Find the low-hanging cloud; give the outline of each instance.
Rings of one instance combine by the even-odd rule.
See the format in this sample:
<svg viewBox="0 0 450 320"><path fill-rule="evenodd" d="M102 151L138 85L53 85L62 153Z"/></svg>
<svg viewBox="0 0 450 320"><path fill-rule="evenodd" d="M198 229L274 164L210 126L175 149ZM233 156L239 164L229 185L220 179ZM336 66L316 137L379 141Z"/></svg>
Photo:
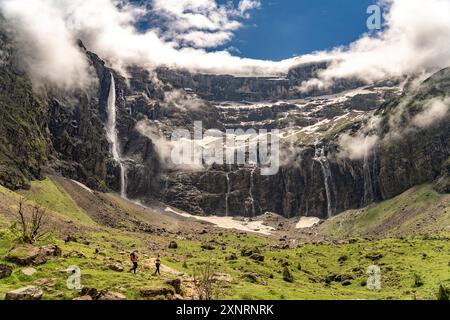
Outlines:
<svg viewBox="0 0 450 320"><path fill-rule="evenodd" d="M404 97L406 98L396 108L396 112L390 115L389 121L386 123L387 129L383 136L380 132L382 120L381 116L373 116L367 120L367 122L360 131L352 135L348 134L342 134L339 139L338 143L340 148L339 157L354 160L363 160L370 157L377 146L391 142L400 140L409 133L427 129L448 120L448 116L450 109L450 97L438 97L427 100L422 103L421 111L411 118L407 107L414 99L414 95Z"/></svg>
<svg viewBox="0 0 450 320"><path fill-rule="evenodd" d="M388 7L384 30L375 35L367 34L348 46L279 61L260 60L238 57L226 50L212 50L229 42L251 13L263 5L259 0L241 0L234 6L229 3L221 6L215 0L152 0L149 6L135 6L124 0L0 0L0 10L14 34L26 67L35 81L46 81L63 88L84 86L89 82L89 71L85 56L77 45L77 39L81 39L90 50L98 54L117 70L124 70L127 65L139 65L149 69L159 66L178 67L200 72L239 75L273 75L286 74L291 67L301 63L327 60L331 62L329 68L320 73L317 79L304 84L304 87L328 85L337 78L356 77L369 81L419 72L433 71L450 65L450 0L380 0L382 5ZM150 12L159 17L164 25L141 31L134 26Z"/></svg>
<svg viewBox="0 0 450 320"><path fill-rule="evenodd" d="M332 62L329 68L321 72L317 78L303 84L303 88L327 86L333 83L334 79L354 77L370 82L381 80L391 77L399 77L416 73L431 72L450 66L450 0L380 0L379 2L387 11L384 18L384 30L375 35L367 34L345 48L337 48L328 53L332 58Z"/></svg>
<svg viewBox="0 0 450 320"><path fill-rule="evenodd" d="M412 124L419 128L426 128L430 127L436 123L439 123L440 121L444 121L445 117L449 110L450 106L450 98L442 99L437 98L428 102L423 111L417 115L412 119Z"/></svg>

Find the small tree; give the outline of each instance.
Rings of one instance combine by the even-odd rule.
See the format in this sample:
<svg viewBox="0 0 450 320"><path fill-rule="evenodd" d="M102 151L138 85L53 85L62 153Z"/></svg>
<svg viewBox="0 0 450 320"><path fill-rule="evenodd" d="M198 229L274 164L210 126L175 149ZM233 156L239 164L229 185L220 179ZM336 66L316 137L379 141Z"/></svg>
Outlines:
<svg viewBox="0 0 450 320"><path fill-rule="evenodd" d="M210 258L207 262L200 267L196 267L194 270L194 281L195 289L200 300L209 301L219 297L220 293L220 284L214 277L215 271L215 267Z"/></svg>
<svg viewBox="0 0 450 320"><path fill-rule="evenodd" d="M439 288L437 299L440 300L446 301L450 300L449 294L449 290L441 284Z"/></svg>
<svg viewBox="0 0 450 320"><path fill-rule="evenodd" d="M287 282L292 283L294 282L294 278L288 267L286 267L288 266L284 267L283 272L283 280Z"/></svg>
<svg viewBox="0 0 450 320"><path fill-rule="evenodd" d="M47 235L47 233L44 229L47 219L46 210L38 206L34 206L30 209L27 210L24 205L22 198L19 203L18 211L16 219L16 222L12 225L11 230L18 236L18 240L23 243L28 244L32 244L41 239Z"/></svg>

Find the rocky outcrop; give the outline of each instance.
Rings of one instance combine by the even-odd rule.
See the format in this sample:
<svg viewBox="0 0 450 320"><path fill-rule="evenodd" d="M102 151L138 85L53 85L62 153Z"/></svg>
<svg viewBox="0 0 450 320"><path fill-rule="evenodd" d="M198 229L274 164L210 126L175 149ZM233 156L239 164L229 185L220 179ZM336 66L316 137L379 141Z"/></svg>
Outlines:
<svg viewBox="0 0 450 320"><path fill-rule="evenodd" d="M41 300L41 299L43 295L43 291L39 288L35 286L28 286L23 288L19 289L6 293L5 298L5 300Z"/></svg>
<svg viewBox="0 0 450 320"><path fill-rule="evenodd" d="M37 247L30 245L19 245L10 251L4 259L9 262L15 263L23 266L34 265L38 265L45 264L49 260L55 259L61 256L61 252L60 248L55 245L41 247Z"/></svg>
<svg viewBox="0 0 450 320"><path fill-rule="evenodd" d="M13 267L6 265L0 264L0 279L8 278L12 274L13 270Z"/></svg>

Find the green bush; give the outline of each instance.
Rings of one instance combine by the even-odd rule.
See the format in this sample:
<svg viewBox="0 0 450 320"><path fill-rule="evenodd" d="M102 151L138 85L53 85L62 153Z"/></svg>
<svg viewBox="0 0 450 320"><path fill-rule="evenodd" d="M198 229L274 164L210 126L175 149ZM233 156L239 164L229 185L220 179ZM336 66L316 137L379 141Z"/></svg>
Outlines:
<svg viewBox="0 0 450 320"><path fill-rule="evenodd" d="M439 301L440 300L446 301L450 300L449 293L449 289L445 287L442 285L440 285L437 297Z"/></svg>
<svg viewBox="0 0 450 320"><path fill-rule="evenodd" d="M290 271L288 267L285 267L283 270L283 280L287 282L292 283L294 282L294 278Z"/></svg>

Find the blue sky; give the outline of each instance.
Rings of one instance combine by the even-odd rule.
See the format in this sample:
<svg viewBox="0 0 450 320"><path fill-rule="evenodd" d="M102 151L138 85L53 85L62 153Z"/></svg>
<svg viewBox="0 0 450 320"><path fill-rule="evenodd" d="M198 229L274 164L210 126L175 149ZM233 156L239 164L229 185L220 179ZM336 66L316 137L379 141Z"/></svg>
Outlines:
<svg viewBox="0 0 450 320"><path fill-rule="evenodd" d="M309 53L313 51L332 48L341 45L347 45L354 41L362 34L367 32L366 21L368 17L366 11L369 5L377 2L373 0L262 0L262 8L251 12L252 17L244 22L244 27L237 31L233 41L224 47L232 46L240 50L232 54L244 57L262 59L279 60L302 54Z"/></svg>

